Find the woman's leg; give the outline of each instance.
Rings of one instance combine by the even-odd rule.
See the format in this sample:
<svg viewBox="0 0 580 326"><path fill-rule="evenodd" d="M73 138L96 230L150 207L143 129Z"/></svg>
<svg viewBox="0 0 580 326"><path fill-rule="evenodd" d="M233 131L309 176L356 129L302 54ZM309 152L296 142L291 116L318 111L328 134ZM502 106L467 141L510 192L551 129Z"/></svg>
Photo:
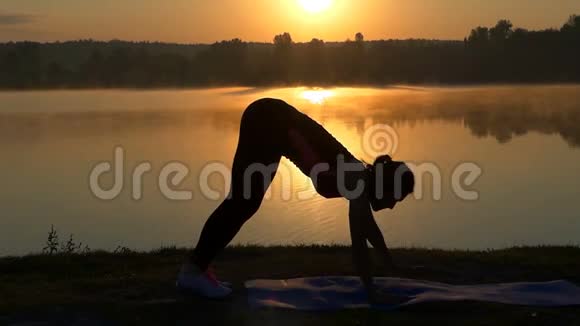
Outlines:
<svg viewBox="0 0 580 326"><path fill-rule="evenodd" d="M251 105L243 115L241 123L239 140L233 164L230 194L209 217L201 233L199 241L191 257L193 263L203 271L207 269L212 260L229 244L241 228L244 223L256 213L271 182L275 175L281 156L281 150L274 134L266 134L268 129L264 124L268 122L263 118L259 117L261 110L254 110Z"/></svg>

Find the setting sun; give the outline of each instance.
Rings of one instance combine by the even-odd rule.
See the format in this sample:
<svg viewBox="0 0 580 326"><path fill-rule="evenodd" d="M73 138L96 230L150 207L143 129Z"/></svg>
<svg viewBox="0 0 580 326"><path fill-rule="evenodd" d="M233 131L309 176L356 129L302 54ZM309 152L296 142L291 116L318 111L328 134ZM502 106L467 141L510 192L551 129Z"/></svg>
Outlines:
<svg viewBox="0 0 580 326"><path fill-rule="evenodd" d="M319 13L327 10L331 7L332 3L332 0L299 0L299 2L304 9L305 10L310 13Z"/></svg>

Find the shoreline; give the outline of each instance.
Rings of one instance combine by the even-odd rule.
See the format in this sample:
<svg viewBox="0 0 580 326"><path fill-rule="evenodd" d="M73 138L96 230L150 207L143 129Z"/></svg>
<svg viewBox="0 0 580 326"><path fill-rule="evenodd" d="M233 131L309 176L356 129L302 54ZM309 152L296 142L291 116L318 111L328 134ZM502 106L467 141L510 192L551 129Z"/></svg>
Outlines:
<svg viewBox="0 0 580 326"><path fill-rule="evenodd" d="M185 255L194 248L170 245L152 249L133 249L123 246L118 246L115 250L103 249L83 249L83 243L72 243L78 247L71 252L63 252L61 246L56 253L52 254L47 252L37 251L21 254L12 254L0 255L0 265L7 260L38 259L42 259L51 258L55 259L88 257L95 256L111 256L111 257L123 255L154 257L161 254L180 254ZM527 252L548 250L551 251L573 251L577 250L580 255L580 244L571 244L559 245L541 244L539 245L516 245L497 248L475 249L453 248L424 247L418 246L389 247L389 251L404 253L414 252L423 254L432 253L454 255L492 255L504 252ZM260 252L273 253L280 250L287 251L304 251L308 250L321 251L339 251L350 250L351 246L346 244L297 244L281 244L268 245L254 244L231 244L226 247L225 252L230 253ZM369 251L374 251L369 244Z"/></svg>
<svg viewBox="0 0 580 326"><path fill-rule="evenodd" d="M234 295L229 301L209 302L177 294L174 285L175 277L185 254L185 249L167 248L144 253L121 250L116 253L99 251L82 254L33 255L0 258L0 312L0 325L4 320L15 321L14 316L47 316L47 311L57 310L66 315L83 313L107 320L135 321L138 316L140 322L156 324L196 317L196 313L208 318L224 318L228 321L240 319L252 323L258 322L261 318L278 318L285 315L296 323L311 315L319 323L333 325L346 316L357 321L371 314L380 320L391 321L402 318L419 323L428 321L432 316L434 306L439 317L444 316L452 321L461 319L462 314L455 313L460 306L467 319L477 315L486 321L508 320L527 321L531 312L541 312L556 321L580 320L580 307L548 309L505 306L481 303L449 303L421 305L409 309L417 312L409 314L408 309L394 313L349 311L317 315L294 312L249 311L245 301L244 281L265 278L281 279L325 275L355 275L352 265L350 248L345 246L321 246L279 247L240 246L227 248L214 263L219 278L233 283ZM420 279L456 284L473 284L530 281L545 281L563 279L580 284L580 247L567 246L559 247L519 247L497 250L479 251L402 248L392 249L392 255L399 269L392 273L376 259L375 275ZM218 316L206 313L210 311L224 311ZM166 311L173 311L174 315L168 316Z"/></svg>

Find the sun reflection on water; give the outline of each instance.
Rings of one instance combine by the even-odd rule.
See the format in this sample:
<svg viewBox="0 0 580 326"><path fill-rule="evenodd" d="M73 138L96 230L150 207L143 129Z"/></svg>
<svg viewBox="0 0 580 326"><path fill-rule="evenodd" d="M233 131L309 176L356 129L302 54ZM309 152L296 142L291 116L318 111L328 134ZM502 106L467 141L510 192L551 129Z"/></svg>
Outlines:
<svg viewBox="0 0 580 326"><path fill-rule="evenodd" d="M304 90L300 93L300 97L304 99L305 99L311 103L316 105L320 105L324 104L327 99L335 95L335 92L331 90L318 88L313 88L315 89L308 89Z"/></svg>

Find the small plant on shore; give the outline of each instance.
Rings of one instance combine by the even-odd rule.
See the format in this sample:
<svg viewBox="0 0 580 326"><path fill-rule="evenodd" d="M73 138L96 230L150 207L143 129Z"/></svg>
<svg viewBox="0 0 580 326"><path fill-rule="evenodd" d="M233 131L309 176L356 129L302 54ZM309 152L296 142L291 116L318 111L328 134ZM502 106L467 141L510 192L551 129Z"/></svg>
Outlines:
<svg viewBox="0 0 580 326"><path fill-rule="evenodd" d="M112 252L115 254L127 254L134 253L134 251L129 248L122 246L117 246L117 248Z"/></svg>
<svg viewBox="0 0 580 326"><path fill-rule="evenodd" d="M46 245L43 249L43 252L48 254L51 255L58 253L59 249L59 240L57 231L54 229L54 225L51 225L51 229L49 233L47 238Z"/></svg>
<svg viewBox="0 0 580 326"><path fill-rule="evenodd" d="M71 234L66 242L61 244L60 242L58 233L54 227L54 225L51 225L51 229L48 234L45 247L43 249L43 253L50 255L59 254L73 254L86 253L90 252L90 248L86 245L84 247L82 242L77 243L75 242L73 234Z"/></svg>
<svg viewBox="0 0 580 326"><path fill-rule="evenodd" d="M61 245L60 250L61 248L61 253L67 254L71 254L80 252L82 247L82 242L78 243L78 244L74 241L73 234L70 234L70 236L67 242Z"/></svg>

